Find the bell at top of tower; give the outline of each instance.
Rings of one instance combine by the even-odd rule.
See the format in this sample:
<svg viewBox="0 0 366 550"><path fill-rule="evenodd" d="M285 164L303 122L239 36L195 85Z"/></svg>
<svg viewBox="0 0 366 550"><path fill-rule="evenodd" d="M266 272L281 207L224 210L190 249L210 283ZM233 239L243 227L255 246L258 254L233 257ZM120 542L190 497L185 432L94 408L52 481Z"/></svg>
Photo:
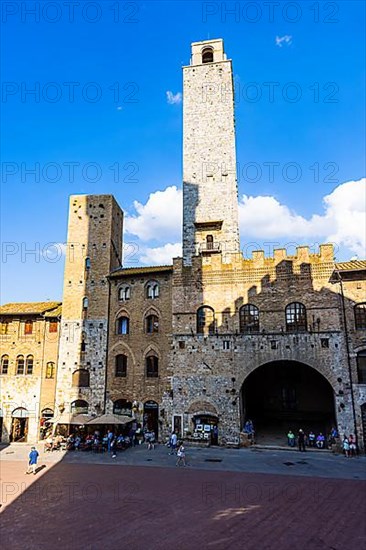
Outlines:
<svg viewBox="0 0 366 550"><path fill-rule="evenodd" d="M220 62L226 60L226 55L224 52L223 39L212 39L214 40L209 40L191 43L192 48L191 65L199 65L203 64Z"/></svg>

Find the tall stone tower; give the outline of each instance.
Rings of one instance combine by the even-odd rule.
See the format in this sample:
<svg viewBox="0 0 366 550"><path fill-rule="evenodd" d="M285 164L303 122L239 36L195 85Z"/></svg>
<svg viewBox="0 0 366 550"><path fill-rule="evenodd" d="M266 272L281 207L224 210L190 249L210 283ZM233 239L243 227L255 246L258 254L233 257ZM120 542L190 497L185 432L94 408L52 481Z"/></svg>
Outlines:
<svg viewBox="0 0 366 550"><path fill-rule="evenodd" d="M193 255L221 253L224 263L230 253L240 253L238 221L238 199L237 188L233 77L231 60L227 60L221 39L192 43L192 51L191 64L183 68L183 255L184 265L191 265Z"/></svg>
<svg viewBox="0 0 366 550"><path fill-rule="evenodd" d="M108 317L110 296L108 274L121 265L122 247L123 213L113 197L109 195L75 195L70 197L67 245L64 280L62 320L59 349L58 372L56 391L56 414L77 413L87 412L97 414L104 411L107 351Z"/></svg>

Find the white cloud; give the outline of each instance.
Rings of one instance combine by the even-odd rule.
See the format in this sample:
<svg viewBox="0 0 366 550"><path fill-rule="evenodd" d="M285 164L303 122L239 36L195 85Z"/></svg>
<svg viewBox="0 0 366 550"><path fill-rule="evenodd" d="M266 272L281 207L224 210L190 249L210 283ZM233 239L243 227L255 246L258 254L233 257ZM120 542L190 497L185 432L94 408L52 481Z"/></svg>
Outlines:
<svg viewBox="0 0 366 550"><path fill-rule="evenodd" d="M125 219L125 228L128 233L136 236L143 241L158 240L166 241L173 239L174 241L179 240L181 236L182 218L182 191L175 186L171 186L162 191L158 191L150 194L148 200L144 205L135 200L134 207L138 216L131 216L127 215Z"/></svg>
<svg viewBox="0 0 366 550"><path fill-rule="evenodd" d="M182 94L181 92L177 92L175 95L172 91L167 91L166 94L168 104L174 105L172 104L180 104L182 101Z"/></svg>
<svg viewBox="0 0 366 550"><path fill-rule="evenodd" d="M181 243L168 243L160 247L151 248L147 248L141 253L140 260L141 263L147 265L163 265L172 263L172 258L182 256L182 247Z"/></svg>
<svg viewBox="0 0 366 550"><path fill-rule="evenodd" d="M281 47L284 45L289 46L292 44L292 36L290 35L285 35L281 37L277 36L276 36L275 40L276 46Z"/></svg>
<svg viewBox="0 0 366 550"><path fill-rule="evenodd" d="M338 186L328 195L323 198L324 214L320 215L314 214L308 219L290 210L286 205L282 204L273 196L260 196L252 197L243 195L239 204L240 230L243 238L251 237L262 238L310 238L314 237L346 247L361 257L365 257L366 235L365 208L366 200L366 178L360 180L347 182Z"/></svg>
<svg viewBox="0 0 366 550"><path fill-rule="evenodd" d="M365 258L366 220L366 178L359 180L342 183L329 194L324 197L322 202L323 212L307 218L292 210L273 196L242 196L239 203L240 232L242 239L246 241L250 238L276 240L288 242L304 242L311 239L317 242L332 242L346 249L345 253L349 255L357 254L360 258ZM175 186L170 186L164 190L152 193L145 204L134 202L137 215L126 215L126 232L137 237L139 252L139 261L144 264L170 264L173 257L181 255L182 191Z"/></svg>

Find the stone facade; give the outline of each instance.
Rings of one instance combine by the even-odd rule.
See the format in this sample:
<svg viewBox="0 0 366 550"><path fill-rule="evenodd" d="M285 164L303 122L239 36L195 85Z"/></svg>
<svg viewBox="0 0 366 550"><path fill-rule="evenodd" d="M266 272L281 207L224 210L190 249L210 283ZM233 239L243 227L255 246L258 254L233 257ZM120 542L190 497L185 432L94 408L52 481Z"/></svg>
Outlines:
<svg viewBox="0 0 366 550"><path fill-rule="evenodd" d="M175 260L173 283L173 360L174 366L172 383L173 391L172 414L182 415L184 419L183 427L191 432L193 414L186 414L195 401L201 400L211 403L219 420L220 440L239 441L239 434L245 418L245 404L242 391L243 385L249 374L262 365L277 362L297 362L311 367L323 375L333 388L338 426L341 432L350 433L354 432L351 388L339 294L329 280L335 268L332 246L322 245L319 254L309 254L307 247L299 247L296 256L287 257L284 250L275 251L275 258L265 258L262 252L255 252L252 259L244 259L238 255L233 255L231 263L223 263L219 255L193 258L192 267L184 266L181 259ZM294 302L305 305L307 320L306 331L286 332L285 306ZM255 333L246 333L241 330L239 319L240 308L246 304L252 304L259 309L259 327ZM212 307L215 316L213 333L197 334L197 310L202 306Z"/></svg>
<svg viewBox="0 0 366 550"><path fill-rule="evenodd" d="M2 426L1 441L18 440L32 442L38 439L43 416L49 417L53 415L55 404L55 393L57 370L58 346L60 327L61 304L50 302L31 304L11 304L0 307L1 326L0 349L1 362L0 379L0 395ZM24 366L19 362L24 358ZM21 427L22 433L17 434Z"/></svg>

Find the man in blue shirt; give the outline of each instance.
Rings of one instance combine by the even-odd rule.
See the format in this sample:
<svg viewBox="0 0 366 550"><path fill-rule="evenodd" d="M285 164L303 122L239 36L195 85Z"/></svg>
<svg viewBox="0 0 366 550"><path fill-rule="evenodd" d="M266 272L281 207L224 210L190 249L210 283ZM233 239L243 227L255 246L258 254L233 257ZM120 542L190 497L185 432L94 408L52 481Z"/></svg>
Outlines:
<svg viewBox="0 0 366 550"><path fill-rule="evenodd" d="M35 476L36 472L37 462L39 454L35 447L32 447L30 452L29 454L29 458L28 469L26 473L27 474L33 473Z"/></svg>

